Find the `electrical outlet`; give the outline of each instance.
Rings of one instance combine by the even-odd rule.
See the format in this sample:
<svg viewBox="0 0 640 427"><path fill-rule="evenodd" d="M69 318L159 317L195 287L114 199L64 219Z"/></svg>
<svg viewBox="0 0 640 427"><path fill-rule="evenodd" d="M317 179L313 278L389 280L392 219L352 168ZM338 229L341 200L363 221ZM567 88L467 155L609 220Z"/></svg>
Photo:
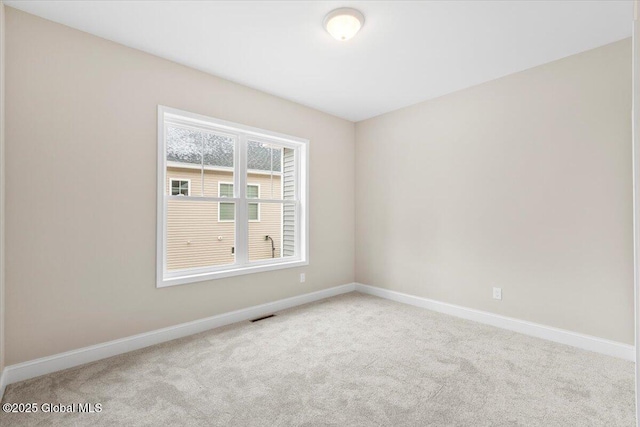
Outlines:
<svg viewBox="0 0 640 427"><path fill-rule="evenodd" d="M497 287L493 287L493 299L500 300L502 300L502 289Z"/></svg>
<svg viewBox="0 0 640 427"><path fill-rule="evenodd" d="M305 273L301 273L300 276L300 283L304 283L306 280L306 278Z"/></svg>

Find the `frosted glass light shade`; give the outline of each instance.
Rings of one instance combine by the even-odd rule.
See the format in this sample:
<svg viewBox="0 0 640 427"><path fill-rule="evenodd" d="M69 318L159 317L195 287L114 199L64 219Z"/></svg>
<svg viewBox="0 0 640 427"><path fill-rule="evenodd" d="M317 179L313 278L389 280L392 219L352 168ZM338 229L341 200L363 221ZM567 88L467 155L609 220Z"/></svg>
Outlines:
<svg viewBox="0 0 640 427"><path fill-rule="evenodd" d="M340 8L332 11L324 18L324 26L328 33L336 39L340 41L345 41L354 37L364 24L364 17L362 13L352 8Z"/></svg>

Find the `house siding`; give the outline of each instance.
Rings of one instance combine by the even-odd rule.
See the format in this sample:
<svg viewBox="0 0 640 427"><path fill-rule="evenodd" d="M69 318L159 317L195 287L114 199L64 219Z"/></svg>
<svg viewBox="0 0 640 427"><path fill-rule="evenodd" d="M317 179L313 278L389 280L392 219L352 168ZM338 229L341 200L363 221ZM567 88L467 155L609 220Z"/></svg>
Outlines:
<svg viewBox="0 0 640 427"><path fill-rule="evenodd" d="M283 222L283 256L295 256L295 224L296 213L295 206L291 205L284 205ZM283 152L283 178L284 183L283 188L283 198L287 200L291 200L295 199L295 150L285 148Z"/></svg>

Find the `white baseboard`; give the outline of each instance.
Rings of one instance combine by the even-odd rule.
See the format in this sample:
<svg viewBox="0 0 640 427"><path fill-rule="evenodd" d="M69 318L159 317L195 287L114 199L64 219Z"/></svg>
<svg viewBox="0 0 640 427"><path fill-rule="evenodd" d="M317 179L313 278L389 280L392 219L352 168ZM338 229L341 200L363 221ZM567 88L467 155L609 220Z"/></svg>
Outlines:
<svg viewBox="0 0 640 427"><path fill-rule="evenodd" d="M4 395L4 392L7 384L6 381L7 376L6 373L6 368L1 371L0 373L0 400L1 402Z"/></svg>
<svg viewBox="0 0 640 427"><path fill-rule="evenodd" d="M230 324L251 319L268 314L334 296L354 291L356 285L352 283L318 291L247 308L165 328L120 339L42 358L5 367L2 376L1 384L3 388L7 385L62 370L143 348Z"/></svg>
<svg viewBox="0 0 640 427"><path fill-rule="evenodd" d="M415 306L501 328L531 336L544 339L571 346L631 361L635 361L635 350L634 346L574 332L517 319L429 299L410 295L377 287L356 283L356 291Z"/></svg>

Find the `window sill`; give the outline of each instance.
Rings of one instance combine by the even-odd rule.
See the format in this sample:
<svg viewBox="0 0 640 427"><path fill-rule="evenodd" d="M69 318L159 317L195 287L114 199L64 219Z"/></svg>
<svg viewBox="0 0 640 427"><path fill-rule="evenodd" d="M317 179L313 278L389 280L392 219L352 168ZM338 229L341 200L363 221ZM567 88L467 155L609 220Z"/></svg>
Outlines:
<svg viewBox="0 0 640 427"><path fill-rule="evenodd" d="M287 261L276 263L241 267L220 271L191 274L186 273L184 276L166 278L162 277L158 277L157 282L157 288L167 287L205 281L256 273L305 266L309 265L309 262L305 260L297 260L293 261Z"/></svg>

